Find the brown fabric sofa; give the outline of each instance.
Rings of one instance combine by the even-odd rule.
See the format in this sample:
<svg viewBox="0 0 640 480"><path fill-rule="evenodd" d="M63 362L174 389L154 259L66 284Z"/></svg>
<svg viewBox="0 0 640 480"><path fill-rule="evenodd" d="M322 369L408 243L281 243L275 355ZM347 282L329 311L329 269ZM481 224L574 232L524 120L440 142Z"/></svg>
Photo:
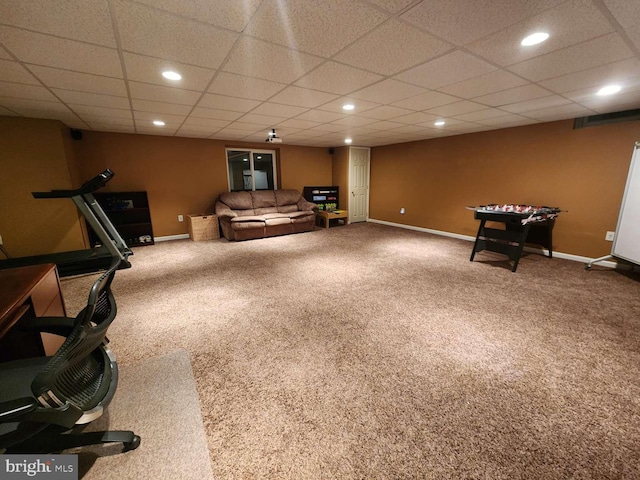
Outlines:
<svg viewBox="0 0 640 480"><path fill-rule="evenodd" d="M219 219L223 236L229 240L243 240L310 231L314 229L317 206L313 203L306 201L297 190L285 190L265 191L254 191L227 192L220 195L216 201L215 212Z"/></svg>

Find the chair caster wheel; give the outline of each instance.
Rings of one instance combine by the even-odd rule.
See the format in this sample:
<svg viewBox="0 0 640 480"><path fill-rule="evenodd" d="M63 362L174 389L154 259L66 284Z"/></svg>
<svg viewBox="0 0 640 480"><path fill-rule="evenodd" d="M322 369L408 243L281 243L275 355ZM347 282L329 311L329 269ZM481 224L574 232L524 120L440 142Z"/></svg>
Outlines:
<svg viewBox="0 0 640 480"><path fill-rule="evenodd" d="M134 435L133 440L130 442L126 442L122 445L124 446L123 451L124 452L137 449L140 445L141 441L141 437L137 435Z"/></svg>

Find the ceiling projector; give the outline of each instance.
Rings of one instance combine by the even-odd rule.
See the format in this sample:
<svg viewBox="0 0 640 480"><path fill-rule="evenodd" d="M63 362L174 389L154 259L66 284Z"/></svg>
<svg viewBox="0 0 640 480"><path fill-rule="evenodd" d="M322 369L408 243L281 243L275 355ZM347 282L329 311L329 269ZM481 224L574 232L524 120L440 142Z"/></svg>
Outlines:
<svg viewBox="0 0 640 480"><path fill-rule="evenodd" d="M281 138L277 136L275 129L272 129L265 141L265 142L272 143L282 143L282 139Z"/></svg>

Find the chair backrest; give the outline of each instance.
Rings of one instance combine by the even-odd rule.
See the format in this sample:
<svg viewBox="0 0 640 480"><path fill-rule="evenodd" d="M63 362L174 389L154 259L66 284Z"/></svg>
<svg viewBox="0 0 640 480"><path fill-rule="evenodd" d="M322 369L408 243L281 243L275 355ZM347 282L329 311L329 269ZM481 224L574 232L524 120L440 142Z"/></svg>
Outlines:
<svg viewBox="0 0 640 480"><path fill-rule="evenodd" d="M120 262L119 258L114 260L109 269L96 280L91 289L86 307L75 318L73 330L45 367L35 378L31 386L33 394L43 406L58 407L69 402L84 411L91 409L102 402L109 391L113 389L109 360L102 346L106 343L106 333L116 314L116 304L110 287Z"/></svg>

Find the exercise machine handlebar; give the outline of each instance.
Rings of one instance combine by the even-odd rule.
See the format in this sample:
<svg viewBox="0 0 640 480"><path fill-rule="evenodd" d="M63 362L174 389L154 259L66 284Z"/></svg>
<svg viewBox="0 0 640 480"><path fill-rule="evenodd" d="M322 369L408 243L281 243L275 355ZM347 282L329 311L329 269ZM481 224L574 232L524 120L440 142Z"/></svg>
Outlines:
<svg viewBox="0 0 640 480"><path fill-rule="evenodd" d="M113 171L107 169L93 178L85 182L80 188L73 190L53 190L49 192L32 192L33 198L70 198L76 196L92 193L97 190L105 186L106 184L114 175Z"/></svg>

